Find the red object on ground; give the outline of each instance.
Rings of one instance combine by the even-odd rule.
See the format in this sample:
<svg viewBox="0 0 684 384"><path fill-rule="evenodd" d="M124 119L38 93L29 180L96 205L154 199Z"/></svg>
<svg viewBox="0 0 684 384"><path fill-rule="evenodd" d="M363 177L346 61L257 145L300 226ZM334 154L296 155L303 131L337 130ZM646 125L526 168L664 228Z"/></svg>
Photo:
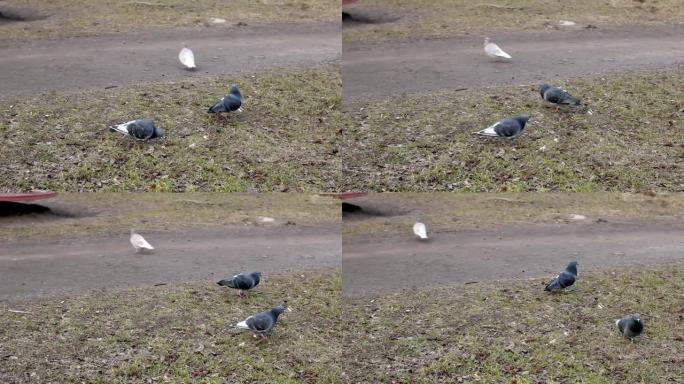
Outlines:
<svg viewBox="0 0 684 384"><path fill-rule="evenodd" d="M56 196L58 192L30 192L28 193L6 194L0 194L0 202L21 202L38 200L51 198Z"/></svg>
<svg viewBox="0 0 684 384"><path fill-rule="evenodd" d="M355 2L358 0L342 0L342 5L350 4Z"/></svg>
<svg viewBox="0 0 684 384"><path fill-rule="evenodd" d="M358 197L364 196L368 194L368 192L343 192L341 193L321 193L318 195L336 197L342 200L345 200L353 198Z"/></svg>

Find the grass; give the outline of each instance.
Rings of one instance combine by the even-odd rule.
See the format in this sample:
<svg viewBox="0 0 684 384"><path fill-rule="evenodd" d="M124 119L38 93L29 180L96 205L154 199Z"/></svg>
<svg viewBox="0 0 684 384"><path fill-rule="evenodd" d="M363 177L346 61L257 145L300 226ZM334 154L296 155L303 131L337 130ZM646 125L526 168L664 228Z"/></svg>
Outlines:
<svg viewBox="0 0 684 384"><path fill-rule="evenodd" d="M172 382L177 383L339 383L341 374L340 278L339 272L329 271L286 275L268 278L245 298L221 289L212 282L91 294L65 298L48 298L0 305L0 348L3 362L0 366L0 377L15 383L33 382L90 383ZM293 312L284 314L266 342L257 343L250 333L237 331L231 325L253 314L283 303L286 299ZM8 309L27 311L26 314L8 312Z"/></svg>
<svg viewBox="0 0 684 384"><path fill-rule="evenodd" d="M10 98L0 101L0 137L6 147L0 154L0 191L18 192L37 189L63 191L172 191L176 192L303 191L332 191L338 184L340 167L338 127L342 119L339 70L334 66L305 70L283 70L236 77L224 77L189 81L157 83L103 90L51 93L27 99ZM158 126L166 129L167 139L152 143L138 143L106 131L107 126L143 117L154 119ZM239 84L245 100L242 114L234 114L223 120L206 113L207 108L226 93L231 82Z"/></svg>
<svg viewBox="0 0 684 384"><path fill-rule="evenodd" d="M144 193L132 195L125 193L64 193L51 200L37 203L51 208L54 215L35 215L15 217L0 217L3 230L0 234L0 240L5 241L20 239L94 236L115 233L126 233L132 228L143 228L153 231L182 231L189 228L208 228L232 225L259 225L258 216L274 217L276 226L294 222L299 225L337 225L340 221L340 203L336 198L296 193L269 193L253 194L231 193L202 193L166 194Z"/></svg>
<svg viewBox="0 0 684 384"><path fill-rule="evenodd" d="M684 312L680 293L684 287L684 271L679 267L653 269L627 269L614 272L598 272L582 274L572 291L556 295L546 295L542 289L547 280L505 281L482 284L426 289L372 298L344 299L343 309L344 345L345 376L348 382L363 383L653 383L678 382L684 374L684 345L682 341ZM614 319L634 312L642 314L646 329L644 334L632 344L615 330Z"/></svg>
<svg viewBox="0 0 684 384"><path fill-rule="evenodd" d="M339 22L340 4L337 0L293 0L289 1L271 0L233 0L228 5L225 1L213 0L198 0L190 2L181 0L162 0L142 1L120 0L91 0L87 1L69 0L57 0L48 2L37 0L4 0L1 8L29 8L49 17L31 22L0 23L0 37L12 39L43 38L58 38L106 32L126 32L175 27L200 27L210 25L210 18L224 18L229 25L240 23L286 23Z"/></svg>
<svg viewBox="0 0 684 384"><path fill-rule="evenodd" d="M678 193L641 194L619 193L505 193L495 194L464 193L374 193L364 198L348 201L362 207L367 215L345 215L343 229L345 240L351 235L376 236L404 235L417 219L426 223L430 232L446 232L478 229L496 225L527 225L572 222L571 215L583 215L587 219L583 222L592 223L600 219L610 222L668 221L679 222L684 218L684 194Z"/></svg>
<svg viewBox="0 0 684 384"><path fill-rule="evenodd" d="M496 87L460 92L448 91L350 103L346 107L353 117L346 122L343 146L355 151L342 151L344 189L365 189L375 191L471 191L475 192L562 191L574 192L663 190L684 192L684 90L681 86L684 76L680 69L649 72L631 72L563 81L559 84L581 99L592 112L556 112L554 108L543 106L536 85L520 87ZM471 133L490 125L501 118L529 112L531 118L522 135L514 140L485 139Z"/></svg>
<svg viewBox="0 0 684 384"><path fill-rule="evenodd" d="M371 42L380 41L431 38L443 38L453 36L502 32L512 30L550 28L558 28L561 20L573 21L581 28L589 26L610 26L632 24L641 26L648 25L681 24L684 19L684 11L679 0L660 0L656 1L636 0L579 0L571 2L556 0L484 0L480 1L462 0L364 0L349 8L353 12L365 11L370 16L377 14L386 19L398 19L392 22L357 25L344 31L344 42L358 41Z"/></svg>

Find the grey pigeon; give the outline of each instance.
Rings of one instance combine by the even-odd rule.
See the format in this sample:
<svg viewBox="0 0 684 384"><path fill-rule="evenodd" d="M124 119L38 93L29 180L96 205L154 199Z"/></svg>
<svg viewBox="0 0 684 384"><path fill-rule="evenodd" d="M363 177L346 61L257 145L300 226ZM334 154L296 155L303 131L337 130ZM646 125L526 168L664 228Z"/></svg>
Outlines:
<svg viewBox="0 0 684 384"><path fill-rule="evenodd" d="M476 134L484 136L495 137L503 137L514 138L522 132L526 124L529 119L529 115L522 115L511 118L506 118L481 131L475 132Z"/></svg>
<svg viewBox="0 0 684 384"><path fill-rule="evenodd" d="M562 88L549 85L550 84L542 84L539 89L542 98L546 101L557 105L568 106L580 106L581 104L580 100L574 97Z"/></svg>
<svg viewBox="0 0 684 384"><path fill-rule="evenodd" d="M242 96L239 89L237 85L232 85L229 94L220 99L218 102L208 109L208 113L219 113L226 112L241 111L241 107L243 100Z"/></svg>
<svg viewBox="0 0 684 384"><path fill-rule="evenodd" d="M631 314L624 317L615 321L616 325L621 333L626 337L630 339L634 338L642 333L644 329L644 325L641 319L639 314Z"/></svg>
<svg viewBox="0 0 684 384"><path fill-rule="evenodd" d="M153 121L149 119L139 119L137 120L131 121L114 126L108 128L110 132L117 132L141 141L146 141L151 139L163 137L165 133L163 129L156 127Z"/></svg>
<svg viewBox="0 0 684 384"><path fill-rule="evenodd" d="M577 275L577 269L578 263L574 261L569 263L565 270L563 271L549 282L545 288L544 291L554 292L559 291L573 285L575 282Z"/></svg>
<svg viewBox="0 0 684 384"><path fill-rule="evenodd" d="M265 334L272 330L276 324L279 316L284 312L291 312L291 308L280 305L273 308L269 311L262 312L249 317L243 321L236 324L235 327L252 331L255 337L259 335L265 338Z"/></svg>
<svg viewBox="0 0 684 384"><path fill-rule="evenodd" d="M252 272L248 273L241 273L236 275L229 279L224 279L217 282L218 285L240 290L238 294L243 295L245 291L249 290L257 286L260 282L261 272Z"/></svg>

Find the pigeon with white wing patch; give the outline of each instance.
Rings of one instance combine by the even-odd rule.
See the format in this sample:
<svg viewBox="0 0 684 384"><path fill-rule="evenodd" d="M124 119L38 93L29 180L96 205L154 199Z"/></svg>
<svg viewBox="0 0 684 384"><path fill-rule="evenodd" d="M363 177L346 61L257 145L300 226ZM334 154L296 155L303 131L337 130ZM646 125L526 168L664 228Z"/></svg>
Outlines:
<svg viewBox="0 0 684 384"><path fill-rule="evenodd" d="M217 282L218 285L239 290L239 294L242 296L245 292L259 285L261 276L261 272L251 272L247 273L241 273L236 275L229 279L224 279Z"/></svg>
<svg viewBox="0 0 684 384"><path fill-rule="evenodd" d="M265 339L266 333L270 332L276 324L280 315L285 312L291 312L290 308L283 305L279 305L268 311L262 312L249 317L243 321L235 324L235 327L241 329L249 330L253 332L254 337L260 336Z"/></svg>
<svg viewBox="0 0 684 384"><path fill-rule="evenodd" d="M151 119L138 119L110 127L109 128L109 132L117 132L140 141L147 141L152 139L164 137L165 133L163 129L157 127Z"/></svg>
<svg viewBox="0 0 684 384"><path fill-rule="evenodd" d="M497 122L491 126L483 130L474 133L482 136L493 137L500 137L515 138L522 132L526 124L529 119L529 115L523 115L511 118L506 118Z"/></svg>
<svg viewBox="0 0 684 384"><path fill-rule="evenodd" d="M211 107L208 109L208 113L226 113L236 111L240 112L243 101L241 93L237 85L231 85L230 93L222 98Z"/></svg>
<svg viewBox="0 0 684 384"><path fill-rule="evenodd" d="M497 44L490 42L490 39L487 37L485 37L484 44L484 50L487 56L497 59L504 59L509 60L513 58L510 55L501 49Z"/></svg>
<svg viewBox="0 0 684 384"><path fill-rule="evenodd" d="M149 243L145 239L142 235L136 233L134 229L131 229L130 236L130 242L136 251L136 253L148 251L153 251L155 248Z"/></svg>
<svg viewBox="0 0 684 384"><path fill-rule="evenodd" d="M184 46L180 51L178 57L180 61L186 68L186 69L193 70L196 68L195 59L194 54L192 50Z"/></svg>
<svg viewBox="0 0 684 384"><path fill-rule="evenodd" d="M425 224L420 222L416 222L413 226L413 230L414 234L420 238L422 240L427 240L428 238L427 234L426 225Z"/></svg>
<svg viewBox="0 0 684 384"><path fill-rule="evenodd" d="M631 314L624 317L615 321L616 326L622 335L627 338L632 339L638 336L642 333L644 329L644 325L642 320L639 314Z"/></svg>
<svg viewBox="0 0 684 384"><path fill-rule="evenodd" d="M565 270L563 271L548 283L544 290L550 292L557 292L571 286L575 283L578 273L577 269L578 263L574 261L569 263Z"/></svg>

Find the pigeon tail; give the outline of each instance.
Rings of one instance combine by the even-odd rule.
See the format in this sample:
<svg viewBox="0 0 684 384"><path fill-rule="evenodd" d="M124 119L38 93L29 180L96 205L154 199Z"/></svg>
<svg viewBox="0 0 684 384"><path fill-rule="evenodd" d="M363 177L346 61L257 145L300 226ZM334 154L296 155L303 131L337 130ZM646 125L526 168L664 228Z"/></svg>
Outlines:
<svg viewBox="0 0 684 384"><path fill-rule="evenodd" d="M247 329L249 329L249 327L246 322L246 320L241 322L240 322L236 324L235 325L236 328Z"/></svg>

